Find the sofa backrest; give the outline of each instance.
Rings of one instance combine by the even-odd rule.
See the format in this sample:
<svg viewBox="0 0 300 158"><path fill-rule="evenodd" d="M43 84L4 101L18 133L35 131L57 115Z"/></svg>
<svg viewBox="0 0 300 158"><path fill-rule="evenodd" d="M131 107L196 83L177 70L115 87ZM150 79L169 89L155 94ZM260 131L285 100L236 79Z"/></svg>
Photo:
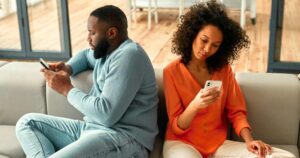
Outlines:
<svg viewBox="0 0 300 158"><path fill-rule="evenodd" d="M296 75L289 74L263 73L253 73L237 73L236 78L244 94L247 105L248 116L249 122L252 128L252 132L255 138L263 140L270 144L274 144L297 145L299 133L300 107L300 82ZM232 132L232 139L237 140L238 139Z"/></svg>
<svg viewBox="0 0 300 158"><path fill-rule="evenodd" d="M296 145L299 140L300 101L300 83L296 75L286 74L258 73L250 73L237 73L236 78L244 94L247 105L249 121L252 127L253 134L256 139L261 139L271 144L285 144ZM68 103L65 97L53 91L51 88L47 87L43 76L38 70L42 67L37 63L11 62L0 67L0 125L14 125L21 116L27 113L33 112L42 113L76 119L82 119L82 114L76 110L73 106ZM163 141L167 122L168 121L163 90L163 77L162 68L156 68L155 73L157 81L159 101L158 108L158 116L159 136ZM86 92L88 92L92 85L92 71L86 71L79 74L71 79L74 86L79 88ZM239 140L231 131L230 138L234 140Z"/></svg>
<svg viewBox="0 0 300 158"><path fill-rule="evenodd" d="M4 62L0 68L0 125L15 125L18 119L23 115L27 113L33 112L40 113L46 113L45 85L45 81L43 76L40 72L41 67L39 63L17 62L11 62L4 65Z"/></svg>
<svg viewBox="0 0 300 158"><path fill-rule="evenodd" d="M168 120L166 108L164 92L163 87L163 70L159 68L156 68L155 71L156 80L157 84L158 92L159 101L158 106L158 116L157 114L158 120L157 118L158 122L159 133L158 135L160 139L164 140L165 133Z"/></svg>

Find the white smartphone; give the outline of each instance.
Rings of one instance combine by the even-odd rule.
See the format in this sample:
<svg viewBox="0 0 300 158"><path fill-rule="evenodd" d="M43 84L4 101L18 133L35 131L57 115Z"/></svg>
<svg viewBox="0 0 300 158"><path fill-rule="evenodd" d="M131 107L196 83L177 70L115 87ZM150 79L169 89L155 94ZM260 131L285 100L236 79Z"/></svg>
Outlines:
<svg viewBox="0 0 300 158"><path fill-rule="evenodd" d="M41 58L40 57L40 62L43 67L48 70L50 69L49 65Z"/></svg>
<svg viewBox="0 0 300 158"><path fill-rule="evenodd" d="M205 84L205 85L204 89L209 89L215 87L217 87L220 92L222 85L222 81L216 80L207 80Z"/></svg>

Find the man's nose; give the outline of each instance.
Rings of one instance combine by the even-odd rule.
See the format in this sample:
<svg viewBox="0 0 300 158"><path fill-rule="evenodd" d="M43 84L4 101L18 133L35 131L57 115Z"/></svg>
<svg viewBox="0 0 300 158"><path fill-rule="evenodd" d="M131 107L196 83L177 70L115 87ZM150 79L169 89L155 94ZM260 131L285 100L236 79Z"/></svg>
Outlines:
<svg viewBox="0 0 300 158"><path fill-rule="evenodd" d="M91 42L91 39L89 35L88 35L86 40L89 42Z"/></svg>

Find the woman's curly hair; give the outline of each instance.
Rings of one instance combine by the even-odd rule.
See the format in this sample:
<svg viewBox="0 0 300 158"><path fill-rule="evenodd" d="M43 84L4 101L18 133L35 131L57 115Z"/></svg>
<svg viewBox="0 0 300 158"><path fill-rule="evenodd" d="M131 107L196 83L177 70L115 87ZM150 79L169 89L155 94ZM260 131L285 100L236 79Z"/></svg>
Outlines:
<svg viewBox="0 0 300 158"><path fill-rule="evenodd" d="M221 69L225 65L231 63L239 57L239 51L244 47L248 48L249 42L250 44L249 38L244 30L240 27L238 23L229 18L226 12L226 7L222 4L218 3L214 0L208 2L196 4L189 8L191 9L185 15L181 17L181 24L178 25L178 30L174 33L172 41L172 53L176 54L181 56L181 61L186 65L190 62L192 55L192 44L198 33L201 30L207 25L211 25L215 26L220 29L223 35L223 40L220 46L215 54L208 58L206 60L207 67L210 72L215 71Z"/></svg>

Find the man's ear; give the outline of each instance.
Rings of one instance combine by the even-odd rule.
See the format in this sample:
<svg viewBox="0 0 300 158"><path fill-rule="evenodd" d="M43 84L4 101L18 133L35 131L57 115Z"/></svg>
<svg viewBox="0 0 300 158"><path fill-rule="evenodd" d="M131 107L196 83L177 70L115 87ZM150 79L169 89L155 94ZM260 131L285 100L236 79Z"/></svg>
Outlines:
<svg viewBox="0 0 300 158"><path fill-rule="evenodd" d="M118 29L116 27L113 27L109 28L107 32L108 36L108 39L115 39L117 37L118 33Z"/></svg>

